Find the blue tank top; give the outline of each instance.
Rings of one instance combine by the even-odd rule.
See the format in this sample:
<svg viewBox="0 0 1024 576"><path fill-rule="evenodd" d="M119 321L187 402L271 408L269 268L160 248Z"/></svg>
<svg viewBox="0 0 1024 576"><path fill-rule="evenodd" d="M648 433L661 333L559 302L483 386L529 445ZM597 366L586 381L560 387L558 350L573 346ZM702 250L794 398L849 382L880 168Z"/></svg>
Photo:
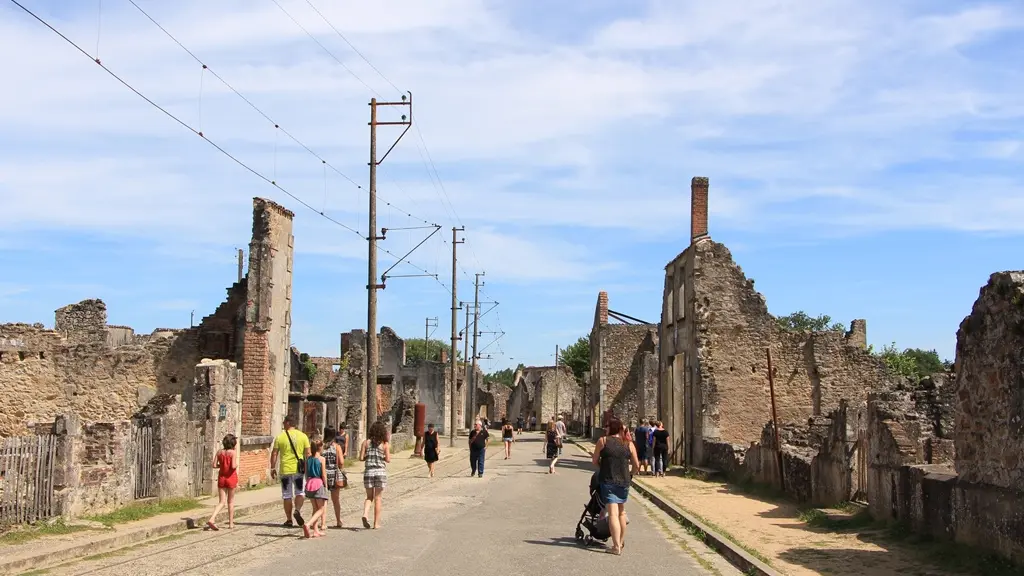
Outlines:
<svg viewBox="0 0 1024 576"><path fill-rule="evenodd" d="M306 460L306 478L320 478L322 475L322 469L320 461L317 457L312 456Z"/></svg>

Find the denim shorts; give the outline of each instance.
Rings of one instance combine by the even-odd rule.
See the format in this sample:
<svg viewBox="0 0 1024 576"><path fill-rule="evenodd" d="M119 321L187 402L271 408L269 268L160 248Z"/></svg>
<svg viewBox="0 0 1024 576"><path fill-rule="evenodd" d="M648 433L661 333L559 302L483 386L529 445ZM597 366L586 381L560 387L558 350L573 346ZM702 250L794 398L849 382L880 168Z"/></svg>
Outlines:
<svg viewBox="0 0 1024 576"><path fill-rule="evenodd" d="M624 504L627 500L629 487L602 483L600 486L600 496L603 502L607 504Z"/></svg>

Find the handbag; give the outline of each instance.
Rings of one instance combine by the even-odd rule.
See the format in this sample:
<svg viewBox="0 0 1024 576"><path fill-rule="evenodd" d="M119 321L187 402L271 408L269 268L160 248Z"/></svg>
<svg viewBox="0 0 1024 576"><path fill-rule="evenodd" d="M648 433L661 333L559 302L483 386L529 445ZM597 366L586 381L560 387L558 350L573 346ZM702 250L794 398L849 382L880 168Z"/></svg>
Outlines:
<svg viewBox="0 0 1024 576"><path fill-rule="evenodd" d="M290 445L293 452L297 460L297 473L300 474L305 475L306 470L305 461L303 458L298 455L291 437L288 431L286 429L285 433Z"/></svg>

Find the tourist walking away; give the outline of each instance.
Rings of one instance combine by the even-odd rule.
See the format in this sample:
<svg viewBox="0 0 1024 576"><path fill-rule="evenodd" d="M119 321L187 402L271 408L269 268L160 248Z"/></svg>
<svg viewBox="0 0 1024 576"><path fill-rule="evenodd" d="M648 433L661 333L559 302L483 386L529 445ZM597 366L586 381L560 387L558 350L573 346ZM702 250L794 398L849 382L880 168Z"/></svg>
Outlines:
<svg viewBox="0 0 1024 576"><path fill-rule="evenodd" d="M514 442L514 431L513 426L509 423L507 419L504 419L502 423L502 438L505 450L505 458L506 460L510 459L512 443Z"/></svg>
<svg viewBox="0 0 1024 576"><path fill-rule="evenodd" d="M654 468L655 476L664 477L666 471L669 442L669 432L665 430L662 421L655 421L656 428L652 434L653 440L653 448Z"/></svg>
<svg viewBox="0 0 1024 576"><path fill-rule="evenodd" d="M554 468L559 456L559 439L555 421L552 419L548 424L548 428L546 432L544 446L546 456L549 461L548 474L554 474Z"/></svg>
<svg viewBox="0 0 1024 576"><path fill-rule="evenodd" d="M215 520L220 511L226 506L228 515L228 528L234 528L234 493L237 486L238 478L237 471L239 463L239 454L237 448L237 438L232 434L228 434L223 438L222 443L223 448L216 453L213 462L213 468L218 469L218 488L219 500L207 523L208 529L216 531L220 529L215 525Z"/></svg>
<svg viewBox="0 0 1024 576"><path fill-rule="evenodd" d="M349 437L347 433L347 425L343 422L339 427L339 430L335 442L341 449L341 459L343 460L347 459L347 457L349 446Z"/></svg>
<svg viewBox="0 0 1024 576"><path fill-rule="evenodd" d="M523 431L524 425L524 418L522 414L520 414L516 421L516 429L517 435L521 435Z"/></svg>
<svg viewBox="0 0 1024 576"><path fill-rule="evenodd" d="M340 491L347 486L347 477L344 470L343 448L338 442L339 436L333 427L327 427L324 434L325 447L322 452L326 471L326 485L329 490L336 521L335 527L340 529L344 526L341 518ZM321 517L321 530L325 530L326 518L326 511Z"/></svg>
<svg viewBox="0 0 1024 576"><path fill-rule="evenodd" d="M360 460L364 462L364 470L363 477L366 496L363 509L362 522L364 528L370 529L369 517L371 505L373 510L373 529L379 529L382 511L382 495L387 483L387 472L386 467L391 457L387 428L383 422L377 421L370 427L368 438L364 440L360 448Z"/></svg>
<svg viewBox="0 0 1024 576"><path fill-rule="evenodd" d="M439 460L440 452L438 434L433 423L429 423L426 431L424 435L424 459L427 464L428 470L428 477L433 479L434 473L434 465Z"/></svg>
<svg viewBox="0 0 1024 576"><path fill-rule="evenodd" d="M629 488L632 474L638 472L640 464L634 443L626 439L626 430L619 419L613 417L609 420L607 434L599 439L595 447L592 459L593 464L598 468L598 480L601 500L606 503L612 546L608 551L617 555L621 554L625 542L626 526L625 504L628 498Z"/></svg>
<svg viewBox="0 0 1024 576"><path fill-rule="evenodd" d="M531 415L530 420L530 428L529 428L531 432L536 430L536 417L535 415Z"/></svg>
<svg viewBox="0 0 1024 576"><path fill-rule="evenodd" d="M652 418L647 423L648 434L647 463L647 467L650 474L654 475L654 457L653 453L654 437L654 432L656 429L656 420Z"/></svg>
<svg viewBox="0 0 1024 576"><path fill-rule="evenodd" d="M325 458L321 453L323 448L323 441L315 438L311 444L310 457L306 459L306 476L305 489L306 497L311 500L314 511L308 522L302 525L305 538L317 538L325 535L320 526L326 513L326 504L328 497L327 472Z"/></svg>
<svg viewBox="0 0 1024 576"><path fill-rule="evenodd" d="M556 423L556 431L559 435L558 444L558 453L561 457L565 437L567 436L567 432L566 427L564 423L562 415L558 415Z"/></svg>
<svg viewBox="0 0 1024 576"><path fill-rule="evenodd" d="M291 416L286 416L283 423L284 430L275 438L271 456L271 472L272 478L279 478L281 487L284 509L286 520L282 525L288 527L293 526L293 517L300 527L304 524L301 514L301 510L304 500L305 487L304 483L305 461L310 455L310 442L306 434L294 427L295 419Z"/></svg>
<svg viewBox="0 0 1024 576"><path fill-rule="evenodd" d="M480 420L474 421L474 428L469 435L469 445L471 469L471 476L483 477L487 442L489 435L488 431L483 428Z"/></svg>
<svg viewBox="0 0 1024 576"><path fill-rule="evenodd" d="M647 465L647 455L649 430L645 422L641 420L634 433L634 441L635 449L641 468L640 473L642 475Z"/></svg>

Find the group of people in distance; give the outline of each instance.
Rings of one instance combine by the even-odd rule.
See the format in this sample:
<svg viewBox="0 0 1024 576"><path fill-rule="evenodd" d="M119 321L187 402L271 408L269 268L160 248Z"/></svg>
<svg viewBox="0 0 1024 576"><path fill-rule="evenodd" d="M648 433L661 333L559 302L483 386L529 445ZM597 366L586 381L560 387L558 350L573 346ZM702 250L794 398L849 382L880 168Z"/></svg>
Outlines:
<svg viewBox="0 0 1024 576"><path fill-rule="evenodd" d="M665 430L662 422L651 418L648 422L641 421L632 433L632 440L637 454L640 467L639 473L663 477L667 466L669 442L669 432Z"/></svg>

